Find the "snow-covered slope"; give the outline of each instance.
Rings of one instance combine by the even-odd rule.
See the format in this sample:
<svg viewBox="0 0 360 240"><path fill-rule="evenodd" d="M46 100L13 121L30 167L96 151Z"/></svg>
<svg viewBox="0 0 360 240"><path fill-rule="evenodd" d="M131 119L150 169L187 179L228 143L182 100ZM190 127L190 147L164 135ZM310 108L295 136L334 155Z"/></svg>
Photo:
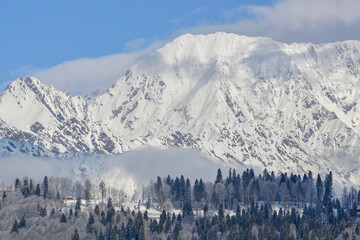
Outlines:
<svg viewBox="0 0 360 240"><path fill-rule="evenodd" d="M306 171L325 172L332 170L336 176L344 178L353 183L360 184L360 179L355 177L360 171L359 153L360 111L358 107L360 86L360 41L350 41L319 45L307 43L287 45L268 38L251 38L233 34L218 33L209 35L184 35L142 59L129 69L125 75L106 91L93 97L87 102L80 97L74 97L44 85L34 78L18 79L9 86L0 97L0 131L2 137L31 142L59 152L91 151L109 153L117 153L149 146L162 148L175 147L198 149L204 154L227 164L250 165L277 171Z"/></svg>

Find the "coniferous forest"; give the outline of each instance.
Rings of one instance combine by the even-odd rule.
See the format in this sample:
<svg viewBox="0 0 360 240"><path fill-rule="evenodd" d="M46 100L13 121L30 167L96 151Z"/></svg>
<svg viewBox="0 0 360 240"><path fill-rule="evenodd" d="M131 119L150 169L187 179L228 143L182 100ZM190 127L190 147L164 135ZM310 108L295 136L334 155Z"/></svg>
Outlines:
<svg viewBox="0 0 360 240"><path fill-rule="evenodd" d="M104 181L95 184L88 180L75 182L68 178L44 177L43 181L37 182L27 177L21 179L16 178L12 186L3 186L0 205L0 239L137 239L280 239L360 239L360 190L344 188L341 196L335 197L331 172L324 176L314 175L311 171L302 176L291 173L276 175L265 170L257 177L252 169L239 173L233 168L224 174L219 168L213 182L205 182L201 179L190 180L184 176L174 177L168 176L164 178L159 177L142 188L137 197L130 198L123 191L108 187Z"/></svg>

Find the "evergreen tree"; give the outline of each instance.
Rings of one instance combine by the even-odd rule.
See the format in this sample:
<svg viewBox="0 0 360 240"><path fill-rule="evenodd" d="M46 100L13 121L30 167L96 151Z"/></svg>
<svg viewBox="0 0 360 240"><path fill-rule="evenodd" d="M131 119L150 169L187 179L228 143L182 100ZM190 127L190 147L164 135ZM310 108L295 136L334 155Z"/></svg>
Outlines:
<svg viewBox="0 0 360 240"><path fill-rule="evenodd" d="M94 211L94 212L98 217L100 213L100 210L98 205L96 205Z"/></svg>
<svg viewBox="0 0 360 240"><path fill-rule="evenodd" d="M30 192L32 192L34 187L33 182L33 181L31 178L30 181L29 186Z"/></svg>
<svg viewBox="0 0 360 240"><path fill-rule="evenodd" d="M221 221L224 217L224 208L222 203L220 203L218 209L218 216Z"/></svg>
<svg viewBox="0 0 360 240"><path fill-rule="evenodd" d="M17 178L16 177L15 184L15 190L17 190L21 187L21 183L19 179Z"/></svg>
<svg viewBox="0 0 360 240"><path fill-rule="evenodd" d="M115 210L113 206L110 206L107 211L106 218L106 222L108 223L112 223L112 220L115 215Z"/></svg>
<svg viewBox="0 0 360 240"><path fill-rule="evenodd" d="M65 214L63 213L60 218L60 223L66 223L67 221Z"/></svg>
<svg viewBox="0 0 360 240"><path fill-rule="evenodd" d="M357 206L356 202L353 202L352 209L350 211L350 216L354 218L358 217L357 216Z"/></svg>
<svg viewBox="0 0 360 240"><path fill-rule="evenodd" d="M160 177L158 175L157 180L157 181L155 185L155 189L156 195L159 205L160 209L163 209L165 201L165 197L163 189L162 181Z"/></svg>
<svg viewBox="0 0 360 240"><path fill-rule="evenodd" d="M46 208L44 207L45 208L40 208L40 213L38 214L42 217L45 217L47 214Z"/></svg>
<svg viewBox="0 0 360 240"><path fill-rule="evenodd" d="M94 217L92 213L89 214L88 222L86 228L86 232L91 234L93 231L92 224L96 223L95 222L95 221Z"/></svg>
<svg viewBox="0 0 360 240"><path fill-rule="evenodd" d="M18 225L18 227L19 229L25 227L26 227L26 221L25 216L23 216L20 221Z"/></svg>
<svg viewBox="0 0 360 240"><path fill-rule="evenodd" d="M172 223L171 222L171 218L169 214L167 214L165 225L164 232L167 233L171 230Z"/></svg>
<svg viewBox="0 0 360 240"><path fill-rule="evenodd" d="M30 189L28 184L28 180L26 179L24 179L23 185L21 189L21 191L23 195L25 198L30 196Z"/></svg>
<svg viewBox="0 0 360 240"><path fill-rule="evenodd" d="M75 211L81 211L81 200L80 196L78 196L75 204Z"/></svg>
<svg viewBox="0 0 360 240"><path fill-rule="evenodd" d="M321 202L321 201L323 194L323 184L321 179L320 174L318 174L316 182L316 193L317 201L320 202Z"/></svg>
<svg viewBox="0 0 360 240"><path fill-rule="evenodd" d="M180 178L179 189L179 197L178 199L181 205L182 207L185 201L185 197L186 187L185 179L183 175L182 174Z"/></svg>
<svg viewBox="0 0 360 240"><path fill-rule="evenodd" d="M126 230L124 225L124 221L121 226L119 239L121 240L125 240L126 238Z"/></svg>
<svg viewBox="0 0 360 240"><path fill-rule="evenodd" d="M159 222L158 233L161 233L163 230L166 219L166 214L165 210L163 210L161 215L160 216Z"/></svg>
<svg viewBox="0 0 360 240"><path fill-rule="evenodd" d="M183 216L189 216L193 215L192 207L191 202L187 200L184 204L183 207Z"/></svg>
<svg viewBox="0 0 360 240"><path fill-rule="evenodd" d="M107 208L111 208L113 205L112 204L112 200L109 196L107 204Z"/></svg>
<svg viewBox="0 0 360 240"><path fill-rule="evenodd" d="M101 229L100 232L98 235L97 240L105 240L105 237Z"/></svg>
<svg viewBox="0 0 360 240"><path fill-rule="evenodd" d="M330 203L331 203L332 193L332 173L330 170L330 173L326 176L325 183L324 195L323 202L323 206L327 207L326 206Z"/></svg>
<svg viewBox="0 0 360 240"><path fill-rule="evenodd" d="M2 199L5 199L7 196L5 191L3 191Z"/></svg>
<svg viewBox="0 0 360 240"><path fill-rule="evenodd" d="M80 237L77 229L75 229L74 234L72 237L72 240L80 240Z"/></svg>
<svg viewBox="0 0 360 240"><path fill-rule="evenodd" d="M209 205L205 204L203 209L205 217L206 215L207 217L207 213L209 209L208 210L208 206Z"/></svg>
<svg viewBox="0 0 360 240"><path fill-rule="evenodd" d="M50 213L50 216L53 217L55 213L55 209L53 207Z"/></svg>
<svg viewBox="0 0 360 240"><path fill-rule="evenodd" d="M117 234L116 229L111 227L111 224L109 227L110 232L108 238L110 240L116 240L116 236ZM116 228L116 225L115 226Z"/></svg>
<svg viewBox="0 0 360 240"><path fill-rule="evenodd" d="M100 222L104 225L106 225L106 220L104 211L101 211L100 218Z"/></svg>
<svg viewBox="0 0 360 240"><path fill-rule="evenodd" d="M102 203L104 203L104 199L106 196L106 187L104 181L102 180L99 185L99 190L101 194L102 199Z"/></svg>
<svg viewBox="0 0 360 240"><path fill-rule="evenodd" d="M49 191L48 178L49 177L45 176L42 184L43 188L43 197L44 199L49 197L48 195Z"/></svg>
<svg viewBox="0 0 360 240"><path fill-rule="evenodd" d="M181 229L182 229L181 225L181 221L178 221L175 225L172 236L174 240L175 238L175 240L179 239L179 234Z"/></svg>
<svg viewBox="0 0 360 240"><path fill-rule="evenodd" d="M19 233L18 227L18 223L16 219L15 219L11 232L12 234L14 232Z"/></svg>
<svg viewBox="0 0 360 240"><path fill-rule="evenodd" d="M232 170L230 167L228 174L228 176L225 181L225 186L227 187L232 181Z"/></svg>
<svg viewBox="0 0 360 240"><path fill-rule="evenodd" d="M36 186L35 195L40 196L41 195L41 191L40 186L38 183Z"/></svg>
<svg viewBox="0 0 360 240"><path fill-rule="evenodd" d="M57 191L56 195L56 199L58 200L62 199L61 198L59 191Z"/></svg>
<svg viewBox="0 0 360 240"><path fill-rule="evenodd" d="M148 219L148 214L147 210L145 210L144 215L144 220L147 221L148 221L149 217Z"/></svg>
<svg viewBox="0 0 360 240"><path fill-rule="evenodd" d="M91 191L92 185L89 179L86 179L84 185L84 194L85 202L87 206L90 204L91 195Z"/></svg>
<svg viewBox="0 0 360 240"><path fill-rule="evenodd" d="M215 184L220 183L224 182L223 181L221 169L219 168L217 172L216 181L215 179Z"/></svg>

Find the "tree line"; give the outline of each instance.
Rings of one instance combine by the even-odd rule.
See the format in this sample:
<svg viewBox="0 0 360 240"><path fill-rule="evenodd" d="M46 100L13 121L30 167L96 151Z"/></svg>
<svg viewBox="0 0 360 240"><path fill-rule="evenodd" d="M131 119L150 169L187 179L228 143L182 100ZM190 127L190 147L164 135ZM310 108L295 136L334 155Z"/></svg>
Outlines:
<svg viewBox="0 0 360 240"><path fill-rule="evenodd" d="M0 239L20 239L24 236L38 238L57 236L62 239L255 239L335 239L341 235L345 239L360 239L360 230L357 207L360 203L360 191L345 188L340 199L333 196L333 181L331 172L322 177L318 174L315 178L311 171L302 176L293 174L282 173L276 176L265 169L262 174L256 176L252 169L247 169L240 174L234 169L230 169L225 178L219 168L213 182L205 182L201 179L195 179L192 184L190 179L183 176L173 178L169 176L164 178L158 177L142 189L141 198L145 206L145 211L126 209L113 203L113 198L107 196L106 185L102 180L96 189L88 180L83 183L61 184L54 180L63 181L65 179L44 177L43 182L35 184L32 179L15 180L14 192L3 192L0 209ZM75 206L65 207L62 198L65 193L64 188L78 196ZM80 203L93 195L96 190L103 200L95 205L84 206ZM157 210L161 213L159 217L149 217L149 211Z"/></svg>

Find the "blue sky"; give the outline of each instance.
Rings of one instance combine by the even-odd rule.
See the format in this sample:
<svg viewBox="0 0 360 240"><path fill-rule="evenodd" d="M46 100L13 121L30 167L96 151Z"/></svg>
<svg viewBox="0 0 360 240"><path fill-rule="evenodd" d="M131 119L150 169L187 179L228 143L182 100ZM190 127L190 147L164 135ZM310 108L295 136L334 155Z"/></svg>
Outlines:
<svg viewBox="0 0 360 240"><path fill-rule="evenodd" d="M267 0L222 0L142 1L89 0L63 1L19 0L15 1L1 1L0 8L0 80L1 91L11 80L26 75L36 75L45 83L54 85L62 90L69 90L74 94L82 94L100 87L106 87L120 76L124 68L147 52L146 49L153 49L183 33L210 33L218 31L234 32L251 36L268 36L280 41L289 42L300 41L323 42L353 39L360 39L358 31L360 15L356 9L360 7L357 0L343 0L340 4L339 0ZM79 84L72 87L68 83L79 81L83 84L79 79L90 78L97 75L86 76L88 66L107 65L111 62L118 61L119 65L112 66L122 71L109 70L109 76L105 77L102 83L97 80L90 80L89 89L79 88ZM64 74L65 64L69 72Z"/></svg>

